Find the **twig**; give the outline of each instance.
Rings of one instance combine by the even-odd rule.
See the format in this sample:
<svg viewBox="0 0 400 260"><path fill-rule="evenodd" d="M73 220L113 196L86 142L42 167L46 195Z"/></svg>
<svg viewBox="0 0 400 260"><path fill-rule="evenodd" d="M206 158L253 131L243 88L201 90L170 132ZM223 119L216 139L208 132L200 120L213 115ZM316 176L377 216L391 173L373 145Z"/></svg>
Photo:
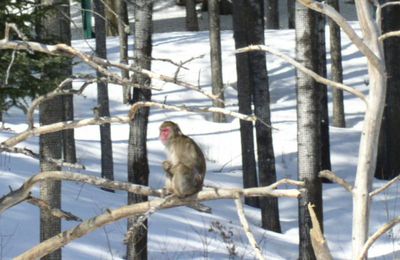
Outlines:
<svg viewBox="0 0 400 260"><path fill-rule="evenodd" d="M400 223L400 216L397 217L393 219L389 222L385 224L371 236L368 239L364 245L362 249L360 254L357 259L362 260L366 258L368 250L376 240L377 240L385 233L396 225Z"/></svg>
<svg viewBox="0 0 400 260"><path fill-rule="evenodd" d="M239 218L250 244L254 250L256 255L257 259L261 260L265 259L260 249L259 245L258 245L254 236L251 230L248 222L245 216L245 214L241 197L238 193L237 198L234 200L236 205L237 211Z"/></svg>
<svg viewBox="0 0 400 260"><path fill-rule="evenodd" d="M268 127L272 127L271 126L260 120L254 115L247 115L240 113L228 110L224 108L216 107L212 107L198 108L183 106L174 106L155 102L147 101L140 101L133 104L130 110L129 115L130 118L134 119L136 113L140 108L145 107L154 107L162 109L170 110L175 111L183 111L197 113L219 113L231 116L245 121L249 121L254 122L258 120L259 121L264 124Z"/></svg>
<svg viewBox="0 0 400 260"><path fill-rule="evenodd" d="M400 180L400 175L398 175L398 176L394 178L381 187L371 192L370 192L369 196L372 198L374 196L384 191L394 184Z"/></svg>
<svg viewBox="0 0 400 260"><path fill-rule="evenodd" d="M390 31L392 32L385 33L381 35L378 39L381 41L383 41L387 39L387 38L394 37L400 37L400 31Z"/></svg>
<svg viewBox="0 0 400 260"><path fill-rule="evenodd" d="M340 185L346 190L352 193L353 189L352 185L350 184L345 180L336 175L331 171L327 170L324 170L319 173L319 177L321 178L323 177L328 179L331 181L336 183Z"/></svg>
<svg viewBox="0 0 400 260"><path fill-rule="evenodd" d="M308 203L308 209L311 219L312 224L312 228L310 230L310 234L311 238L312 246L314 250L317 260L331 260L333 259L326 241L323 234L315 212L314 209L315 206L310 203Z"/></svg>
<svg viewBox="0 0 400 260"><path fill-rule="evenodd" d="M67 212L57 208L51 208L49 204L45 201L37 198L31 197L27 199L27 202L38 207L43 210L49 212L52 216L69 221L76 221L83 222L81 221L83 220L78 217L69 212Z"/></svg>
<svg viewBox="0 0 400 260"><path fill-rule="evenodd" d="M1 144L0 145L0 152L4 151L10 153L22 154L29 157L39 160L56 164L57 166L84 170L85 166L81 164L77 163L70 163L65 161L61 159L57 159L45 157L43 157L36 153L26 148L12 147L8 147Z"/></svg>
<svg viewBox="0 0 400 260"><path fill-rule="evenodd" d="M322 77L313 71L307 68L292 58L282 53L267 46L263 45L251 45L244 48L237 49L235 53L240 53L252 51L261 51L268 52L276 56L281 58L295 67L299 70L315 79L317 82L337 88L343 90L352 94L362 99L367 106L368 104L367 100L364 94L360 91L349 86Z"/></svg>

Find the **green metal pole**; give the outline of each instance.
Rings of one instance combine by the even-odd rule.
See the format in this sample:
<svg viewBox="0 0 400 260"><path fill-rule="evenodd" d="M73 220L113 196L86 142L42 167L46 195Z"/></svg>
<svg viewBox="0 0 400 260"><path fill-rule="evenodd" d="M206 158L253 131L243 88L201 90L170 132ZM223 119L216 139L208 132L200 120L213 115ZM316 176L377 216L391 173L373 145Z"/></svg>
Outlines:
<svg viewBox="0 0 400 260"><path fill-rule="evenodd" d="M87 39L94 38L94 34L92 26L92 13L91 0L82 0L81 4L82 10L82 20L83 26L84 38Z"/></svg>

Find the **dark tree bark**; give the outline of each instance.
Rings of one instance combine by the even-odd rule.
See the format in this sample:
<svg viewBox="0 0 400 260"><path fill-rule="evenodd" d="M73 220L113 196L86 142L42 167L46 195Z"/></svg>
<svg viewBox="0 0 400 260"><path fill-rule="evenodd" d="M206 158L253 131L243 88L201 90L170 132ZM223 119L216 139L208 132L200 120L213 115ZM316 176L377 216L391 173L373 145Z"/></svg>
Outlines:
<svg viewBox="0 0 400 260"><path fill-rule="evenodd" d="M128 181L134 183L148 186L149 172L146 141L147 141L147 131L149 108L142 108L137 113L134 120L130 123L130 128L128 150ZM135 17L136 21L135 26L134 60L136 65L145 69L151 69L152 37L152 1L142 0L136 0ZM147 259L147 220L144 224L133 229L133 235L128 243L127 250L127 259ZM143 100L147 101L151 99L151 91L148 89L135 89L133 93L132 103ZM150 86L150 78L135 73L134 81L141 86ZM147 201L147 197L129 193L128 196L128 204L138 203L143 201ZM129 230L136 221L136 218L130 218L128 221L128 228Z"/></svg>
<svg viewBox="0 0 400 260"><path fill-rule="evenodd" d="M320 92L321 112L321 166L320 170L331 170L330 149L329 124L328 103L327 86L323 84L316 83L317 90ZM326 55L325 30L325 26L326 22L325 15L320 14L316 14L317 18L318 25L317 27L318 33L317 35L318 39L317 49L319 54L313 58L317 59L315 61L318 67L317 72L320 76L327 77L327 71L326 64L327 66ZM325 178L324 181L329 182Z"/></svg>
<svg viewBox="0 0 400 260"><path fill-rule="evenodd" d="M254 151L254 145L253 124L250 122L240 120L240 127L241 142L242 158L243 182L244 188L253 187L258 187L256 161ZM248 115L252 114L252 110L251 106L252 102L252 87L250 83L250 76L249 53L236 54L237 87L238 91L239 112ZM242 0L233 2L233 22L235 45L236 49L248 46L247 34L248 32L247 22L249 18L244 10L245 4ZM255 207L259 207L259 202L258 198L245 198L245 204Z"/></svg>
<svg viewBox="0 0 400 260"><path fill-rule="evenodd" d="M186 5L185 3L186 9L186 29L189 31L197 31L199 30L199 26L198 21L196 9L196 0L186 0Z"/></svg>
<svg viewBox="0 0 400 260"><path fill-rule="evenodd" d="M294 29L295 27L295 0L287 0L287 4L288 22L288 28L290 29Z"/></svg>
<svg viewBox="0 0 400 260"><path fill-rule="evenodd" d="M328 21L330 33L330 43L331 63L332 61L331 69L332 79L333 81L343 83L342 53L341 55L341 40L340 27L332 20L328 18ZM343 91L336 88L332 89L333 116L333 120L332 125L336 127L346 127L345 120L345 116L343 98ZM340 11L339 4L339 0L329 0L326 2L338 11Z"/></svg>
<svg viewBox="0 0 400 260"><path fill-rule="evenodd" d="M238 54L236 57L238 81L237 84L238 89L239 109L242 113L249 114L252 112L251 106L252 98L254 103L254 114L264 122L270 125L269 88L265 53L259 52ZM234 36L236 49L251 44L264 44L264 9L263 0L242 1L233 1ZM276 181L275 162L271 129L262 123L256 122L256 132L258 163L258 179L259 185L268 185ZM257 186L256 170L254 154L253 131L253 124L246 122L240 122L241 126L242 157L243 169L243 179L244 187L251 187L250 185ZM262 198L259 200L262 214L262 227L277 232L281 232L279 217L278 203L276 199L270 198ZM249 203L257 203L257 201L249 201Z"/></svg>
<svg viewBox="0 0 400 260"><path fill-rule="evenodd" d="M101 124L100 127L101 149L101 169L102 171L101 176L108 179L112 180L114 179L113 166L113 156L112 147L111 132L111 128L110 124ZM105 11L104 7L104 3L100 0L94 0L95 24L96 46L96 56L103 58L107 58L106 35L106 27L105 20L103 19ZM108 86L106 82L97 82L97 96L98 104L95 112L98 116L103 117L103 116L110 117L109 105L108 90ZM103 75L101 73L97 72L97 77L102 77Z"/></svg>
<svg viewBox="0 0 400 260"><path fill-rule="evenodd" d="M227 15L232 14L232 2L229 0L219 0L219 14L223 15ZM208 0L203 0L202 2L202 6L201 11L203 12L207 12L208 10Z"/></svg>
<svg viewBox="0 0 400 260"><path fill-rule="evenodd" d="M126 64L128 64L128 31L129 27L125 29L125 25L129 26L129 24L127 6L126 2L123 0L116 0L117 2L117 12L120 19L118 23L118 29L120 48L120 62ZM128 87L123 87L123 103L126 104L128 103L131 97L129 95L130 92ZM129 78L129 71L127 70L121 70L121 75L125 78Z"/></svg>
<svg viewBox="0 0 400 260"><path fill-rule="evenodd" d="M384 45L385 56L387 76L387 86L386 103L383 120L381 128L379 145L378 150L377 165L375 175L376 178L388 180L398 176L400 172L400 162L399 158L400 150L400 137L399 133L400 125L400 67L399 59L400 55L400 37L393 37L385 40ZM382 29L383 33L387 32L400 30L400 5L394 5L383 8L382 16L383 18Z"/></svg>
<svg viewBox="0 0 400 260"><path fill-rule="evenodd" d="M249 54L250 78L253 91L254 112L256 116L269 125L271 125L269 83L267 70L265 53L261 52L253 52ZM273 146L272 133L272 129L259 121L255 123L256 132L258 167L259 186L267 186L277 181L276 180L275 159ZM244 10L248 10L248 43L265 45L264 34L264 4L263 0L248 1L248 7ZM267 197L259 198L262 217L262 227L275 232L281 232L279 217L278 198Z"/></svg>
<svg viewBox="0 0 400 260"><path fill-rule="evenodd" d="M48 13L40 19L37 32L39 40L45 42L53 41L60 43L70 43L71 38L69 14L69 0L42 0L40 3L44 6L52 6ZM61 159L63 150L63 132L50 133L52 134L41 135L39 139L41 160L40 165L41 171L48 171L61 170L58 166L43 159L48 158ZM39 109L39 120L41 125L49 124L62 121L66 116L62 97L57 97L40 104ZM61 220L45 211L41 210L40 215L40 242L56 235L61 232ZM40 191L41 198L54 208L61 208L61 181L46 181L41 184ZM52 71L57 71L60 78L68 78L71 74L71 60L66 60L57 65L57 68L51 68ZM49 260L58 260L62 258L61 250L57 250L41 259ZM51 76L46 74L47 69L45 67L42 77L43 80L50 80Z"/></svg>
<svg viewBox="0 0 400 260"><path fill-rule="evenodd" d="M266 5L265 6L266 28L269 29L279 29L279 0L265 0Z"/></svg>
<svg viewBox="0 0 400 260"><path fill-rule="evenodd" d="M315 259L315 255L312 246L310 236L310 230L312 227L310 216L307 207L308 202L314 204L318 220L322 228L322 191L321 182L318 176L320 170L321 162L320 130L321 124L321 108L320 95L315 82L311 77L297 71L296 81L297 85L297 96L298 152L298 174L299 180L305 181L305 190L304 195L299 201L299 259ZM303 21L296 23L296 59L306 67L315 71L318 69L315 56L320 54L315 51L319 43L318 38L317 17L315 13L302 5L296 2L296 21Z"/></svg>
<svg viewBox="0 0 400 260"><path fill-rule="evenodd" d="M218 0L209 0L209 4L208 9L209 18L210 50L211 69L212 83L212 93L215 95L219 95L220 100L224 100L224 91L222 71L221 51L220 28L219 5ZM220 113L213 113L213 122L226 122L226 116ZM213 100L213 106L218 107L224 108L224 103Z"/></svg>

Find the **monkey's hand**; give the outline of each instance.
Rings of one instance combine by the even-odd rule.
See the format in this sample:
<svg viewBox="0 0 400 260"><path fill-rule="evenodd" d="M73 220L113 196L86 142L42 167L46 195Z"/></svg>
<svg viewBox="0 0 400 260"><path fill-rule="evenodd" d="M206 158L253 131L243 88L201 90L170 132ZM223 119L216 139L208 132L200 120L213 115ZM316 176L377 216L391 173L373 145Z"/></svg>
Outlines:
<svg viewBox="0 0 400 260"><path fill-rule="evenodd" d="M169 171L171 169L172 165L172 163L170 161L166 160L167 161L163 161L162 165L164 170L167 171Z"/></svg>
<svg viewBox="0 0 400 260"><path fill-rule="evenodd" d="M162 165L164 170L169 176L170 177L172 176L171 171L170 171L172 167L172 165L171 161L165 160L167 161L163 161Z"/></svg>

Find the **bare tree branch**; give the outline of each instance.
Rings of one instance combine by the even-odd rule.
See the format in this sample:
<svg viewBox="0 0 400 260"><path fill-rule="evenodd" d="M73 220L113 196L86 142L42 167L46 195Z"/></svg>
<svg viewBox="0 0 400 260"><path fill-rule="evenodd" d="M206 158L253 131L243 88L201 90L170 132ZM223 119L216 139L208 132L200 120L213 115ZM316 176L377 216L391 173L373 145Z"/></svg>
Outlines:
<svg viewBox="0 0 400 260"><path fill-rule="evenodd" d="M58 218L67 220L68 221L77 221L81 222L83 220L69 212L64 211L60 209L55 208L51 208L49 204L45 201L44 200L32 197L27 198L27 202L38 207L43 210L50 212L50 214Z"/></svg>
<svg viewBox="0 0 400 260"><path fill-rule="evenodd" d="M202 191L197 194L184 199L172 198L167 201L164 199L155 199L150 201L128 205L122 207L114 210L108 210L104 213L87 220L73 228L65 231L47 240L28 250L14 259L20 260L23 259L34 259L42 257L67 244L72 241L85 235L103 226L114 222L124 218L135 216L143 214L152 208L158 208L163 209L187 205L197 201L201 201L221 199L236 199L239 192L245 196L255 197L260 196L269 196L298 198L301 193L297 190L275 190L268 187L263 187L243 189L214 189Z"/></svg>
<svg viewBox="0 0 400 260"><path fill-rule="evenodd" d="M345 85L322 77L313 71L307 68L292 58L282 53L267 46L263 45L250 45L250 46L242 48L236 50L236 53L240 53L252 51L261 51L268 52L276 56L281 58L295 67L304 73L314 78L317 82L337 88L343 90L352 94L358 97L365 102L366 105L368 105L365 95L360 91L351 87Z"/></svg>
<svg viewBox="0 0 400 260"><path fill-rule="evenodd" d="M337 23L350 39L357 47L366 57L377 70L384 73L381 63L381 59L373 52L369 46L365 44L363 40L359 37L343 16L336 10L329 5L313 0L296 0L305 6L311 9L326 15L327 16Z"/></svg>
<svg viewBox="0 0 400 260"><path fill-rule="evenodd" d="M369 196L372 198L374 196L384 191L394 184L400 180L400 175L398 175L398 176L394 178L381 187L371 192L370 192Z"/></svg>
<svg viewBox="0 0 400 260"><path fill-rule="evenodd" d="M260 249L259 245L258 245L249 225L249 224L245 216L243 205L240 194L237 194L237 198L235 199L234 200L236 205L237 211L239 218L250 244L255 252L257 259L261 260L265 259Z"/></svg>
<svg viewBox="0 0 400 260"><path fill-rule="evenodd" d="M139 101L132 105L129 115L130 118L134 119L136 113L140 108L145 107L155 107L161 109L176 111L184 111L198 113L220 113L234 117L246 121L250 121L254 122L259 119L254 115L247 115L232 111L222 108L218 107L214 107L196 108L184 106L174 106L155 102L147 101ZM268 127L272 127L270 125L266 124Z"/></svg>
<svg viewBox="0 0 400 260"><path fill-rule="evenodd" d="M129 192L143 195L148 196L161 196L161 191L155 190L150 188L146 186L137 185L125 182L113 181L106 179L93 176L65 171L51 171L49 172L42 172L29 178L21 187L16 190L11 191L0 199L0 214L9 208L22 202L26 200L30 197L30 192L34 185L45 180L62 180L80 182L89 184L109 189L116 190L123 190Z"/></svg>
<svg viewBox="0 0 400 260"><path fill-rule="evenodd" d="M400 31L393 31L391 32L385 33L380 36L379 39L381 41L383 41L387 39L387 38L394 37L400 37Z"/></svg>
<svg viewBox="0 0 400 260"><path fill-rule="evenodd" d="M46 162L50 162L55 164L61 167L64 167L78 169L85 169L85 166L81 164L77 163L73 163L65 162L64 160L45 157L42 157L38 154L26 148L12 147L5 146L2 144L0 144L0 153L3 152L13 153L22 154L24 155L38 160L42 160Z"/></svg>
<svg viewBox="0 0 400 260"><path fill-rule="evenodd" d="M209 98L220 102L224 102L217 96L202 90L197 86L183 81L178 80L174 77L164 75L141 68L137 66L125 64L117 62L112 62L108 60L86 54L85 54L74 48L65 44L47 45L35 42L27 41L11 41L7 38L0 40L0 49L6 49L21 50L34 51L44 53L51 55L59 55L73 57L80 59L94 69L115 81L117 83L123 86L132 86L138 88L144 88L144 86L139 86L128 79L122 77L116 73L111 72L104 67L113 67L138 73L145 75L151 78L160 80L166 82L173 83L182 87L196 91ZM14 24L8 24L10 28L13 28L17 29Z"/></svg>
<svg viewBox="0 0 400 260"><path fill-rule="evenodd" d="M323 234L315 212L314 210L314 206L310 203L306 206L308 206L308 210L311 218L312 226L313 226L310 231L312 246L314 250L317 260L332 260L333 258L331 254L325 238Z"/></svg>
<svg viewBox="0 0 400 260"><path fill-rule="evenodd" d="M376 240L377 240L384 234L391 229L396 225L400 223L400 216L398 216L387 223L378 230L371 236L368 239L364 245L364 246L360 254L357 259L361 260L366 259L366 258L368 251L368 250Z"/></svg>
<svg viewBox="0 0 400 260"><path fill-rule="evenodd" d="M332 171L326 170L324 170L319 173L319 177L327 178L328 179L331 181L336 183L342 186L343 188L351 193L352 193L353 189L352 185L350 184L345 180L336 175Z"/></svg>

